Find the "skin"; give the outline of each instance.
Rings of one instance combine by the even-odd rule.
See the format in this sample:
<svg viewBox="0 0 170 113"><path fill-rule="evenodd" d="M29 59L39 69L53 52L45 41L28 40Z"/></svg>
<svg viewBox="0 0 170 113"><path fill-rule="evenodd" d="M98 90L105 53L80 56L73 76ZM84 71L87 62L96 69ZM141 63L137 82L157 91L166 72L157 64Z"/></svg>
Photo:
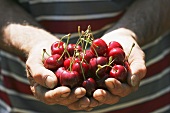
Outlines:
<svg viewBox="0 0 170 113"><path fill-rule="evenodd" d="M130 6L129 9L116 25L105 34L102 38L107 44L111 41L118 41L123 47L126 54L128 54L133 43L135 43L133 50L128 60L130 64L131 71L128 78L128 84L123 84L113 78L110 78L105 81L109 91L98 89L95 91L92 98L88 98L85 96L86 90L80 87L72 90L67 87L62 86L60 87L54 88L58 81L54 73L44 67L42 63L42 49L46 49L49 54L50 52L49 48L51 44L58 39L54 36L48 32L42 29L40 25L26 12L19 6L11 0L1 0L0 5L1 10L0 11L1 18L0 19L0 28L2 32L0 34L0 39L1 43L0 48L13 54L25 57L26 59L27 76L30 83L30 87L35 97L41 101L45 103L50 105L54 104L58 104L66 106L70 109L75 110L91 110L95 107L104 104L114 104L118 102L121 98L126 96L138 89L141 79L145 76L146 72L145 59L144 61L145 55L140 47L145 44L156 39L156 37L167 31L170 27L168 12L170 12L170 8L168 4L170 1L168 0L136 0L135 3ZM6 11L4 14L4 10Z"/></svg>

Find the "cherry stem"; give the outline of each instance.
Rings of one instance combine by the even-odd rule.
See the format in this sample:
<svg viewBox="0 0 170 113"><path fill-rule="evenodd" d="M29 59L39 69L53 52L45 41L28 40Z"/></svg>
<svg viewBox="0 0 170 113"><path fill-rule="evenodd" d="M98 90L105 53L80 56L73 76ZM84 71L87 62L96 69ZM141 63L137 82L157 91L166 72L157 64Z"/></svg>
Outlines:
<svg viewBox="0 0 170 113"><path fill-rule="evenodd" d="M42 61L43 60L44 61L45 57L44 59L45 56L45 52L49 57L50 55L51 54L47 53L46 49L43 49Z"/></svg>
<svg viewBox="0 0 170 113"><path fill-rule="evenodd" d="M42 61L43 59L43 62L45 58L44 57L46 50L47 49L43 49Z"/></svg>
<svg viewBox="0 0 170 113"><path fill-rule="evenodd" d="M134 48L135 44L136 43L133 43L129 53L126 59L127 60L128 60L133 48Z"/></svg>
<svg viewBox="0 0 170 113"><path fill-rule="evenodd" d="M82 65L82 61L81 60L80 65L83 76L84 80L86 80L86 78L84 72Z"/></svg>
<svg viewBox="0 0 170 113"><path fill-rule="evenodd" d="M101 65L97 65L98 67L96 71L96 75L98 79L99 78L100 80L100 78L97 73L98 73L99 70L103 68Z"/></svg>
<svg viewBox="0 0 170 113"><path fill-rule="evenodd" d="M87 62L84 58L85 51L87 48L88 44L91 44L92 40L91 41L92 38L90 37L92 37L90 24L85 32L83 30L80 34L80 27L78 27L79 37L80 41L78 42L81 43L82 48L83 50L83 54L82 61L85 60L83 61ZM85 43L85 44L84 45L84 43Z"/></svg>
<svg viewBox="0 0 170 113"><path fill-rule="evenodd" d="M112 69L112 66L105 64L107 65L97 65L98 69L97 67L96 74L96 75L100 80L100 78L97 73L98 73L99 70L105 67L111 67Z"/></svg>
<svg viewBox="0 0 170 113"><path fill-rule="evenodd" d="M62 37L61 39L65 39L63 38L67 37L67 41L65 46L64 44L64 51L58 60L62 60L61 59L64 55L66 52L67 54L70 58L70 55L67 50L67 48L66 48L69 42L71 34L69 32L69 34Z"/></svg>
<svg viewBox="0 0 170 113"><path fill-rule="evenodd" d="M100 78L97 73L98 73L99 70L105 67L111 67L112 68L111 64L115 61L115 60L116 59L112 60L112 55L110 58L109 56L109 60L108 64L104 65L98 65L98 69L96 71L96 75L99 79Z"/></svg>
<svg viewBox="0 0 170 113"><path fill-rule="evenodd" d="M116 58L112 60L112 55L111 57L110 55L109 60L108 66L110 66L116 59Z"/></svg>

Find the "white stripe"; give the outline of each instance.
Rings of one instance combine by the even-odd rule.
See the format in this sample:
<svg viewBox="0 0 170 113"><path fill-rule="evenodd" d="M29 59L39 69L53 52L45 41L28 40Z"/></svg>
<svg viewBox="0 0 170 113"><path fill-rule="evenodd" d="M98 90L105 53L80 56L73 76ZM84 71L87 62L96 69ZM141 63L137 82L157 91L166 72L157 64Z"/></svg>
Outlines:
<svg viewBox="0 0 170 113"><path fill-rule="evenodd" d="M3 69L1 69L1 73L5 76L11 77L19 81L29 85L29 81L26 79L19 76L14 73L7 71ZM23 76L24 76L24 75L23 74Z"/></svg>
<svg viewBox="0 0 170 113"><path fill-rule="evenodd" d="M170 53L170 47L166 49L160 53L160 55L152 59L147 62L146 61L146 66L149 66L155 63L156 62L157 62L164 58L164 56L165 56Z"/></svg>
<svg viewBox="0 0 170 113"><path fill-rule="evenodd" d="M50 16L44 15L37 17L36 18L37 21L46 20L63 20L61 21L66 20L66 21L70 20L68 21L73 20L80 20L95 19L100 19L105 18L114 17L120 14L121 13L123 12L121 11L117 12L109 13L98 14L94 14L84 15L76 15L72 16L74 15L69 15L65 16L57 15L58 16L52 15Z"/></svg>
<svg viewBox="0 0 170 113"><path fill-rule="evenodd" d="M0 105L4 107L4 109L5 107L7 111L10 112L11 112L11 107L5 103L5 102L0 99ZM1 109L1 108L0 107L0 109Z"/></svg>
<svg viewBox="0 0 170 113"><path fill-rule="evenodd" d="M0 54L6 57L11 60L17 61L18 62L23 66L25 67L25 63L18 57L11 54L2 50L0 50Z"/></svg>
<svg viewBox="0 0 170 113"><path fill-rule="evenodd" d="M89 2L96 1L112 1L110 0L34 0L30 1L31 4L44 3L58 2L83 2L86 1L84 2L91 1Z"/></svg>
<svg viewBox="0 0 170 113"><path fill-rule="evenodd" d="M160 41L161 40L166 37L166 34L167 36L170 32L169 30L167 33L166 31L166 33L155 40L143 46L142 49L146 49L159 43Z"/></svg>
<svg viewBox="0 0 170 113"><path fill-rule="evenodd" d="M139 104L145 102L149 101L161 96L162 95L168 93L170 90L170 86L169 86L165 88L160 91L157 91L159 92L152 94L154 95L147 95L147 96L140 99L135 100L130 102L125 103L116 105L111 107L106 108L101 110L97 110L90 112L87 113L101 113L110 111L119 109L128 107ZM82 113L84 112L80 112L78 113Z"/></svg>
<svg viewBox="0 0 170 113"><path fill-rule="evenodd" d="M26 84L29 84L28 80L24 78L17 75L16 74L3 69L1 69L1 73L5 75L5 76L9 76L17 80ZM11 60L18 62L20 64L25 68L25 63L17 57L10 54L4 51L0 51L0 54Z"/></svg>
<svg viewBox="0 0 170 113"><path fill-rule="evenodd" d="M168 67L162 71L162 72L158 74L148 78L141 81L140 86L148 84L157 80L158 80L164 76L166 76L169 72L170 74L170 66Z"/></svg>
<svg viewBox="0 0 170 113"><path fill-rule="evenodd" d="M167 111L168 110L170 110L170 104L166 106L164 106L164 107L159 109L152 112L150 113L163 113Z"/></svg>
<svg viewBox="0 0 170 113"><path fill-rule="evenodd" d="M20 97L32 100L36 101L37 99L33 96L21 93L17 92L18 91L11 90L7 88L3 87L5 86L0 85L0 90L7 93L7 94L16 96L20 96Z"/></svg>
<svg viewBox="0 0 170 113"><path fill-rule="evenodd" d="M14 108L13 107L12 112L17 113L40 113L38 112L37 112L29 110L16 108Z"/></svg>
<svg viewBox="0 0 170 113"><path fill-rule="evenodd" d="M21 113L38 113L33 111L28 110L15 108L15 107L11 109L12 108L5 103L5 102L0 99L0 105L4 107L5 109L6 107L7 112L12 113L16 113L14 112Z"/></svg>
<svg viewBox="0 0 170 113"><path fill-rule="evenodd" d="M16 92L13 90L8 89L0 85L0 90L7 93L9 95L19 96L23 98L28 99L35 101L40 101L38 100L33 96L28 95ZM0 99L0 104L6 108L9 112L13 112L28 113L36 113L36 112L28 110L19 109L17 108L12 108L11 110L10 106L9 106Z"/></svg>

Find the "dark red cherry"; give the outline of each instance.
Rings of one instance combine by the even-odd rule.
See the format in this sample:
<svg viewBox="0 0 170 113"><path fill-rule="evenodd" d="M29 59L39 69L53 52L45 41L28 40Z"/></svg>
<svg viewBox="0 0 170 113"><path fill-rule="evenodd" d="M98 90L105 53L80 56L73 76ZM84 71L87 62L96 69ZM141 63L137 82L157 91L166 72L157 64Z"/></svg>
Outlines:
<svg viewBox="0 0 170 113"><path fill-rule="evenodd" d="M89 63L90 59L95 57L95 54L90 50L85 50L85 53L81 52L80 55L80 59L81 61L84 57L85 62Z"/></svg>
<svg viewBox="0 0 170 113"><path fill-rule="evenodd" d="M50 56L46 59L45 59L44 63L44 67L51 70L56 70L60 67L62 67L64 62L62 57L61 59L60 57L62 56L58 54L53 54L55 55Z"/></svg>
<svg viewBox="0 0 170 113"><path fill-rule="evenodd" d="M65 44L61 41L58 41L54 42L51 46L51 53L52 55L57 54L62 55L62 54L64 51L64 45L62 44Z"/></svg>
<svg viewBox="0 0 170 113"><path fill-rule="evenodd" d="M94 91L96 90L97 86L97 85L94 79L92 78L88 78L87 80L83 81L82 85L86 90L86 94L89 98L90 97L92 96Z"/></svg>
<svg viewBox="0 0 170 113"><path fill-rule="evenodd" d="M125 58L125 52L120 48L114 48L112 49L111 49L109 53L109 57L113 57L111 58L113 59L115 63L122 64L124 62Z"/></svg>
<svg viewBox="0 0 170 113"><path fill-rule="evenodd" d="M60 76L60 84L63 86L67 86L71 88L77 87L81 85L82 83L82 77L78 72L74 71L64 70Z"/></svg>
<svg viewBox="0 0 170 113"><path fill-rule="evenodd" d="M111 41L108 46L108 51L109 51L114 48L119 48L123 49L123 48L119 42L115 41Z"/></svg>
<svg viewBox="0 0 170 113"><path fill-rule="evenodd" d="M75 46L77 45L75 44L68 44L67 49L68 52L70 56L73 56L74 52L75 51L79 52L83 50L82 49L80 45Z"/></svg>
<svg viewBox="0 0 170 113"><path fill-rule="evenodd" d="M72 68L73 71L76 71L80 74L84 74L84 75L88 73L89 67L89 65L87 63L79 61L80 62L77 62L73 63Z"/></svg>
<svg viewBox="0 0 170 113"><path fill-rule="evenodd" d="M91 51L97 56L104 56L107 52L108 51L108 47L104 40L103 40L99 38L100 39L97 39L93 40L92 45L90 47ZM97 55L96 54L97 52Z"/></svg>
<svg viewBox="0 0 170 113"><path fill-rule="evenodd" d="M69 68L71 64L70 64L72 61L72 64L76 62L77 62L81 61L77 58L69 57L70 58L66 58L64 61L64 66L67 70Z"/></svg>
<svg viewBox="0 0 170 113"><path fill-rule="evenodd" d="M65 70L65 68L63 67L61 67L56 70L58 71L55 71L55 74L58 80L58 85L60 85L60 77Z"/></svg>
<svg viewBox="0 0 170 113"><path fill-rule="evenodd" d="M115 78L121 82L127 82L127 72L126 68L122 65L114 65L111 70L110 72L110 76L108 77Z"/></svg>
<svg viewBox="0 0 170 113"><path fill-rule="evenodd" d="M106 57L100 56L96 58L92 58L89 63L91 73L94 75L96 75L96 72L99 66L98 65L102 66L107 64L108 63L108 59ZM106 70L106 67L102 68L97 72L97 74L99 77L102 73L103 75Z"/></svg>

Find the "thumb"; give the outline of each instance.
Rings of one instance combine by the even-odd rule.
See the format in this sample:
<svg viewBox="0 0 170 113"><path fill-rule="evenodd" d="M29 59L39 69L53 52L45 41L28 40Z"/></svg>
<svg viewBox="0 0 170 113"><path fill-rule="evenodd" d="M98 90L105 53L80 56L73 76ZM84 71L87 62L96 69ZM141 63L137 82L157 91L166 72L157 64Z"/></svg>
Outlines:
<svg viewBox="0 0 170 113"><path fill-rule="evenodd" d="M45 68L41 60L35 57L33 58L34 57L29 57L26 63L27 78L29 76L31 76L34 80L35 82L39 84L48 88L54 88L57 84L58 81L56 76L52 71Z"/></svg>
<svg viewBox="0 0 170 113"><path fill-rule="evenodd" d="M128 82L131 86L135 86L139 85L140 81L146 74L146 68L144 60L137 60L133 61L130 65L130 69L131 69L130 73L128 77Z"/></svg>

